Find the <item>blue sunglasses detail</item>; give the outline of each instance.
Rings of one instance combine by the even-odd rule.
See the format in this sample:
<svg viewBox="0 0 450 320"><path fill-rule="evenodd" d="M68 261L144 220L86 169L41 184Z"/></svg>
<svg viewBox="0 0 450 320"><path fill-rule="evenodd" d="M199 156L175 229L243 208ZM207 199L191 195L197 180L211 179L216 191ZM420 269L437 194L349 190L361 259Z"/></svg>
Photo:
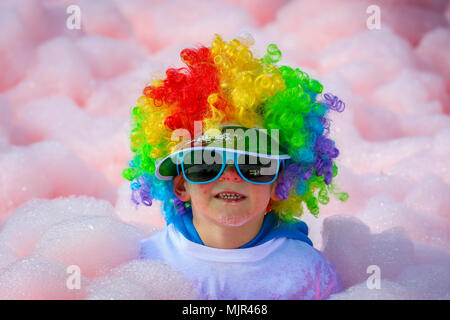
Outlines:
<svg viewBox="0 0 450 320"><path fill-rule="evenodd" d="M177 173L180 174L180 167L184 177L189 182L196 184L201 184L213 182L221 176L225 169L229 160L232 160L238 173L245 181L255 184L269 184L275 181L278 175L280 166L280 159L284 166L284 159L273 158L239 152L235 150L226 150L206 149L182 152L178 155L177 162Z"/></svg>

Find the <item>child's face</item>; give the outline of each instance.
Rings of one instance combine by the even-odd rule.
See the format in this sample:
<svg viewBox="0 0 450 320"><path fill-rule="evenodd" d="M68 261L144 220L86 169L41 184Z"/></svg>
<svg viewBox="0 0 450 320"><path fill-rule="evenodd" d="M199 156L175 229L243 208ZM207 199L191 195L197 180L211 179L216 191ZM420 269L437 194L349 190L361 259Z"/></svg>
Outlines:
<svg viewBox="0 0 450 320"><path fill-rule="evenodd" d="M187 182L182 174L174 178L174 191L178 198L183 201L191 200L193 214L195 214L224 226L241 226L250 221L265 214L270 199L276 200L280 200L275 193L275 189L277 182L262 185L250 183L242 179L236 170L233 166L227 166L223 174L216 180L210 183L200 184L195 184ZM220 199L217 195L225 191L238 193L246 197L243 200L232 202Z"/></svg>

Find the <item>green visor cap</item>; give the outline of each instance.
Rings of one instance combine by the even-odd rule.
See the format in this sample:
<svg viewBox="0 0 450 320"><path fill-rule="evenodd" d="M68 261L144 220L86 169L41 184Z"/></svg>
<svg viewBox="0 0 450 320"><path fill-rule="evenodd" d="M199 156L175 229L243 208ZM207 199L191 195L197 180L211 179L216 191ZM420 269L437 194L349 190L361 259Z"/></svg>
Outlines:
<svg viewBox="0 0 450 320"><path fill-rule="evenodd" d="M178 175L176 165L178 159L183 152L201 149L207 149L236 151L239 153L276 159L289 159L290 157L281 147L279 143L279 133L278 129L247 128L241 126L231 125L221 127L220 131L218 130L207 132L196 139L190 140L184 140L176 146L173 153L164 158L157 160L155 174L158 179L165 180L169 180Z"/></svg>

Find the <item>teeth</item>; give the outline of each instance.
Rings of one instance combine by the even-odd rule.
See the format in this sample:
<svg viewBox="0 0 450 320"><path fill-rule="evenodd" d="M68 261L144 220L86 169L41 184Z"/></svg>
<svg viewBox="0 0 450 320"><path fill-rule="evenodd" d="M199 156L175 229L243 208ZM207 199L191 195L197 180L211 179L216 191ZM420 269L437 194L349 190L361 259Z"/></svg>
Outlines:
<svg viewBox="0 0 450 320"><path fill-rule="evenodd" d="M218 197L222 199L239 199L243 198L242 196L235 194L220 193Z"/></svg>

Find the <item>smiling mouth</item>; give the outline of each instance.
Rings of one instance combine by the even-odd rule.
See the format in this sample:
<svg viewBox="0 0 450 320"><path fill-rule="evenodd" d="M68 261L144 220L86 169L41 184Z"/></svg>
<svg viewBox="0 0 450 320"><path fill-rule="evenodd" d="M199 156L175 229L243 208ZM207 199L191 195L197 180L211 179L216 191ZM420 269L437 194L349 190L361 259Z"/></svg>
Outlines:
<svg viewBox="0 0 450 320"><path fill-rule="evenodd" d="M235 201L233 202L241 201L247 198L245 196L238 193L232 192L221 192L215 196L216 199L228 201Z"/></svg>

